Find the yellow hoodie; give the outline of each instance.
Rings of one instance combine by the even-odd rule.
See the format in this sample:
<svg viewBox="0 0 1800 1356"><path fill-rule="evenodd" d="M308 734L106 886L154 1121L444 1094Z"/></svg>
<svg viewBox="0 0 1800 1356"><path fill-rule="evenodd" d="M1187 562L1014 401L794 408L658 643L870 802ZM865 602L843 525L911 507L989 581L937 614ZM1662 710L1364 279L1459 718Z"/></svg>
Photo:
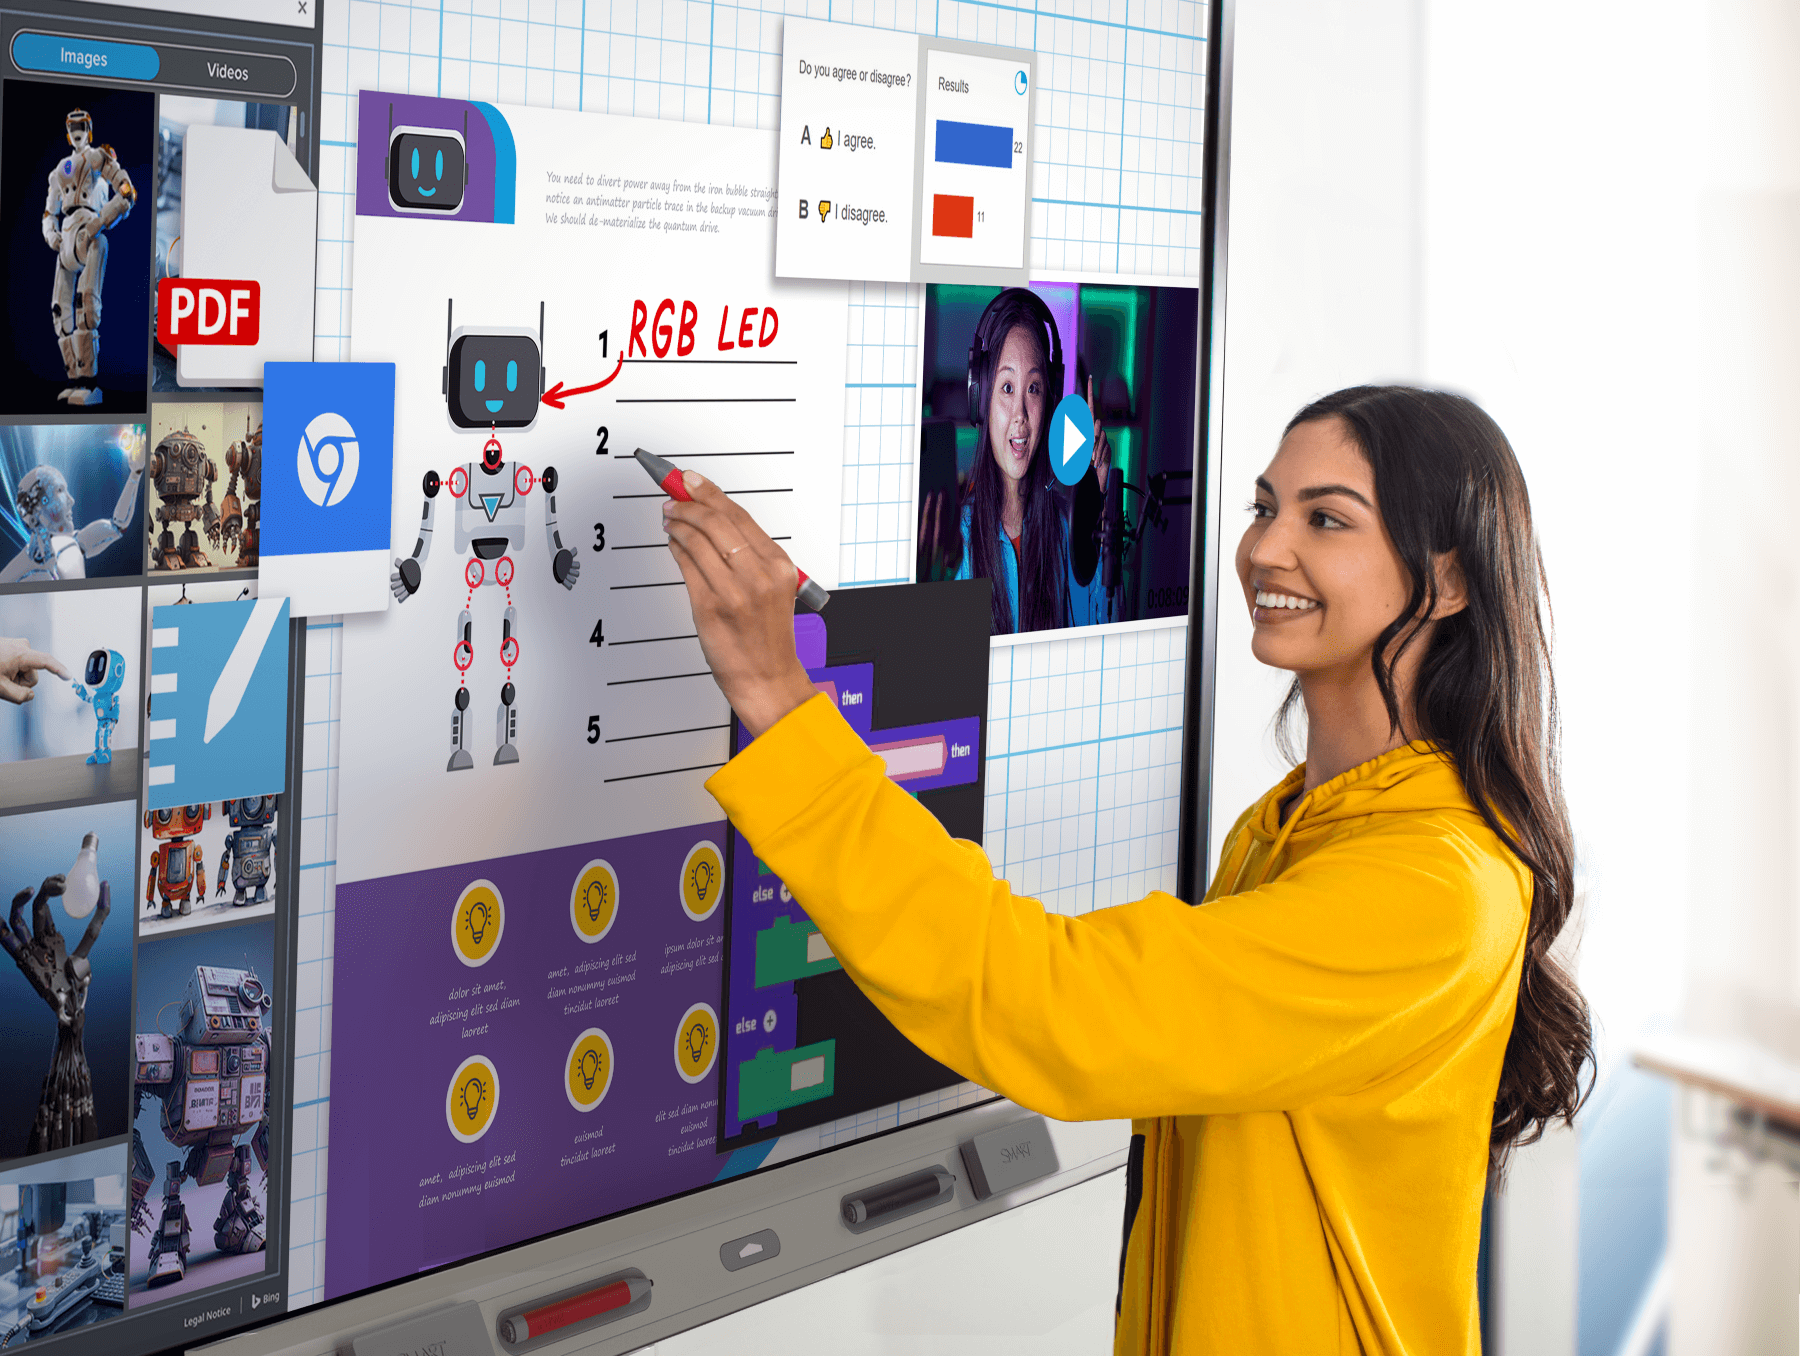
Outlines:
<svg viewBox="0 0 1800 1356"><path fill-rule="evenodd" d="M745 749L707 782L730 818L820 928L853 980L926 1054L1024 1106L1064 1120L1135 1117L1116 1352L1220 1356L1480 1352L1475 1273L1492 1108L1515 1010L1532 877L1478 817L1449 761L1423 743L1392 751L1313 789L1281 824L1279 805L1304 783L1298 768L1241 817L1226 839L1219 876L1198 909L1163 893L1070 919L1011 893L976 845L951 839L924 808L894 784L826 698L814 697Z"/></svg>

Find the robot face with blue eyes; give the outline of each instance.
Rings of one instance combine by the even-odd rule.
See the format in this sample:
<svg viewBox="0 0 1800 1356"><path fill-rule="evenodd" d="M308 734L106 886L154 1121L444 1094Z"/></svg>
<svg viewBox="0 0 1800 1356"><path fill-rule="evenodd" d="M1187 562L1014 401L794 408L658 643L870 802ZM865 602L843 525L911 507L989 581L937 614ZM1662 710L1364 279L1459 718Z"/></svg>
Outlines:
<svg viewBox="0 0 1800 1356"><path fill-rule="evenodd" d="M118 691L123 684L125 666L123 657L119 652L103 649L96 649L90 653L86 662L84 674L85 685L94 691L96 697L109 696Z"/></svg>
<svg viewBox="0 0 1800 1356"><path fill-rule="evenodd" d="M28 529L50 534L67 534L73 531L74 501L62 473L54 467L41 465L31 468L19 481L16 493L16 500L22 520Z"/></svg>
<svg viewBox="0 0 1800 1356"><path fill-rule="evenodd" d="M467 174L466 148L461 137L448 129L397 128L391 133L387 163L388 186L392 207L403 212L455 214L463 203Z"/></svg>
<svg viewBox="0 0 1800 1356"><path fill-rule="evenodd" d="M535 424L543 389L542 357L536 335L528 331L464 330L452 335L443 380L451 424L465 430L526 429Z"/></svg>

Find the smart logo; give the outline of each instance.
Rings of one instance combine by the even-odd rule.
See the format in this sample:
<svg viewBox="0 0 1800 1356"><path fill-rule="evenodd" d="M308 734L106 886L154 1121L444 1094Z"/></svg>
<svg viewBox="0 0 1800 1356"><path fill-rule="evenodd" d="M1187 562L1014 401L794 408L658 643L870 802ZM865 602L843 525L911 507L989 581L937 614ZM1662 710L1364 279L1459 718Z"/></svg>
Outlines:
<svg viewBox="0 0 1800 1356"><path fill-rule="evenodd" d="M297 452L297 469L300 488L314 504L324 508L340 503L348 496L356 480L360 457L356 432L341 415L329 412L317 415L308 423L299 440Z"/></svg>

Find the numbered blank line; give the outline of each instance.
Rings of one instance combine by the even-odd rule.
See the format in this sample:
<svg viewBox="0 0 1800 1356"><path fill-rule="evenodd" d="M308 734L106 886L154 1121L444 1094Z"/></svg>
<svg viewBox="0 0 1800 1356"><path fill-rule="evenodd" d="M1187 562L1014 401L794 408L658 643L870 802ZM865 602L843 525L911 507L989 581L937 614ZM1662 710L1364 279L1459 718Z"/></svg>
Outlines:
<svg viewBox="0 0 1800 1356"><path fill-rule="evenodd" d="M631 780L696 771L710 771L724 766L723 762L655 771L603 779L603 784L627 780Z"/></svg>
<svg viewBox="0 0 1800 1356"><path fill-rule="evenodd" d="M641 544L631 544L615 546L608 549L621 551L626 550L661 548L669 546L668 540ZM770 537L771 541L782 541L791 540L791 536L783 535Z"/></svg>
<svg viewBox="0 0 1800 1356"><path fill-rule="evenodd" d="M652 398L631 398L615 397L615 404L636 403L795 403L798 397L674 397Z"/></svg>
<svg viewBox="0 0 1800 1356"><path fill-rule="evenodd" d="M681 460L687 460L705 457L737 457L795 455L794 449L786 450L748 451L700 452L681 453ZM613 455L615 459L635 460L635 453L619 453Z"/></svg>
<svg viewBox="0 0 1800 1356"><path fill-rule="evenodd" d="M702 670L697 672L609 681L606 686L632 685L650 682L665 681L711 676L711 670Z"/></svg>
<svg viewBox="0 0 1800 1356"><path fill-rule="evenodd" d="M735 497L748 494L781 493L793 492L793 487L778 487L776 488L729 490L725 491L728 497ZM616 500L655 499L668 499L665 493L653 491L645 493L614 494L612 498Z"/></svg>
<svg viewBox="0 0 1800 1356"><path fill-rule="evenodd" d="M609 744L613 743L681 735L689 733L704 732L730 729L729 721L727 723L660 732L655 732L610 738L604 741Z"/></svg>
<svg viewBox="0 0 1800 1356"><path fill-rule="evenodd" d="M612 591L616 591L657 587L683 586L686 581L678 579L673 581L627 585L619 585L609 586Z"/></svg>
<svg viewBox="0 0 1800 1356"><path fill-rule="evenodd" d="M659 643L667 641L688 640L697 640L697 634L689 634L665 637L656 637L609 641L608 645L629 645L645 643Z"/></svg>

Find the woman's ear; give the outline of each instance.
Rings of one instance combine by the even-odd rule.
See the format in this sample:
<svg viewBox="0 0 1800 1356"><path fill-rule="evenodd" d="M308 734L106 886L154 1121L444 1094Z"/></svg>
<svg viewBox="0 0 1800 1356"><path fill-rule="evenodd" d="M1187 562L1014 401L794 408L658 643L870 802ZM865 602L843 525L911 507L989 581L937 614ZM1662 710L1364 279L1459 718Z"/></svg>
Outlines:
<svg viewBox="0 0 1800 1356"><path fill-rule="evenodd" d="M1466 580L1457 551L1451 551L1433 554L1433 566L1435 577L1436 601L1430 620L1441 620L1465 610L1468 605Z"/></svg>

